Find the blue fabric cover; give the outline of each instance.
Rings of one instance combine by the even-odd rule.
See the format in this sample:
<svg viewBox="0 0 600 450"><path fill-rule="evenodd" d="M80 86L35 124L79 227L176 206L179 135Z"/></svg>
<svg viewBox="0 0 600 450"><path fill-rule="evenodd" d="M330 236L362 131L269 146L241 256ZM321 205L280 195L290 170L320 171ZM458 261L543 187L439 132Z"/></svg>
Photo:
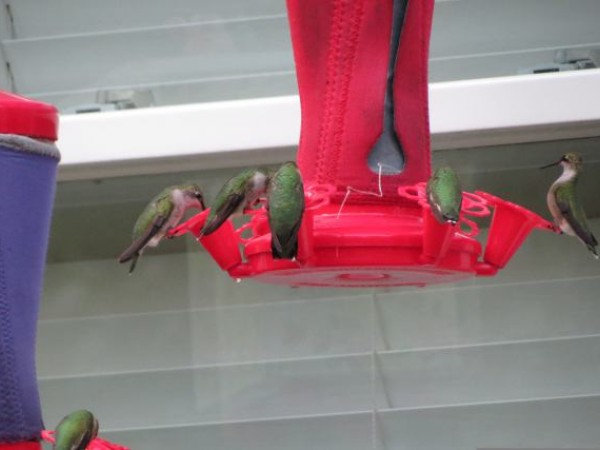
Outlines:
<svg viewBox="0 0 600 450"><path fill-rule="evenodd" d="M51 212L54 198L56 171L58 162L57 151L52 144L24 138L2 139L7 135L0 135L0 443L14 442L37 439L43 427L35 366L36 326L48 240Z"/></svg>

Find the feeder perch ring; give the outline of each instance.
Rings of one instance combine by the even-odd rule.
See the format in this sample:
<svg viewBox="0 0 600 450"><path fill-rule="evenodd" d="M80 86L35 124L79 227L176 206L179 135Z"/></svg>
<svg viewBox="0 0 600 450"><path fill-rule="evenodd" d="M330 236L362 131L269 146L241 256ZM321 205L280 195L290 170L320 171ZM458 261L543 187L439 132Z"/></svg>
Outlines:
<svg viewBox="0 0 600 450"><path fill-rule="evenodd" d="M236 229L230 220L209 236L202 236L200 231L210 211L206 210L171 231L174 236L191 232L220 266L236 279L250 278L266 283L296 286L331 287L370 287L419 286L460 281L475 276L491 276L505 265L533 228L551 229L551 224L525 208L483 192L465 193L459 223L466 223L471 230L466 233L460 230L459 225L439 224L432 214L425 199L425 183L400 187L397 204L348 204L340 214L339 204L326 199L334 190L320 185L315 189L309 186L306 192L306 209L299 234L299 253L296 261L272 259L270 237L266 208L262 207L251 212L249 222ZM482 246L475 238L479 230L477 224L467 217L485 218L493 212L492 221L485 251L482 258ZM251 237L241 238L242 231L250 230Z"/></svg>

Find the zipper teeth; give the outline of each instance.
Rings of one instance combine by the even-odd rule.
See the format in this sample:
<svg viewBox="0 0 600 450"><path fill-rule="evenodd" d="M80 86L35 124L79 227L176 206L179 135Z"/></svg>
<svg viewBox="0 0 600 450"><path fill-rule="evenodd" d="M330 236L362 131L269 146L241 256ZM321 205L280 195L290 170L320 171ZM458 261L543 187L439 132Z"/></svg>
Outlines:
<svg viewBox="0 0 600 450"><path fill-rule="evenodd" d="M342 35L343 7L343 0L335 0L333 7L333 23L331 29L331 35L329 41L329 53L327 63L327 82L331 84L326 87L325 101L323 117L323 122L321 126L317 152L316 171L316 177L319 183L326 183L328 180L326 171L329 147L329 137L332 126L332 113L335 109L335 100L337 88L337 73L341 42Z"/></svg>
<svg viewBox="0 0 600 450"><path fill-rule="evenodd" d="M363 20L364 10L364 0L358 0L355 9L351 12L352 16L350 34L347 38L346 55L341 66L341 84L336 119L334 123L335 129L333 133L333 145L331 151L331 162L329 166L329 176L333 179L338 179L339 169L339 160L342 153L343 139L346 130L345 126L346 110L349 98L350 83L351 83L358 44L360 28Z"/></svg>
<svg viewBox="0 0 600 450"><path fill-rule="evenodd" d="M432 2L427 2L417 7L417 12L418 16L417 21L419 25L419 34L425 38L419 41L419 78L418 82L419 96L421 98L422 112L423 116L420 121L421 126L419 136L420 143L419 148L423 156L422 161L426 161L426 166L424 170L425 174L431 174L431 149L430 145L431 141L429 128L428 75L428 59L429 45L431 30L431 23L432 13L429 14L429 19L426 11L428 7L432 8ZM406 21L408 17L409 10L407 5L405 20Z"/></svg>
<svg viewBox="0 0 600 450"><path fill-rule="evenodd" d="M346 134L346 110L350 97L350 90L360 37L360 32L365 12L365 0L333 0L326 70L327 83L325 87L322 116L314 162L316 183L342 184L338 178L341 174L340 161L344 156L344 138ZM427 80L427 43L430 41L426 38L411 45L418 53L415 69L419 69L415 83L418 92L412 94L421 103L416 112L420 118L413 132L409 133L413 142L413 156L423 155L426 160L424 170L427 174L431 170L430 151L430 138L428 129ZM410 2L406 6L403 28L411 18L420 24L410 33L428 37L428 25L421 20L428 17L428 8L431 8L431 0L426 0L424 5L417 2ZM394 188L390 184L397 177L390 177L383 190L386 194L395 193ZM385 204L399 200L385 197L379 200ZM369 186L373 180L377 180L378 175L374 174L365 181ZM399 117L394 115L394 129L398 130L397 122ZM395 77L392 95L397 90L395 86L399 79ZM359 195L353 198L353 202L361 200ZM351 154L345 159L355 161ZM403 46L400 42L398 51ZM368 186L357 186L364 189ZM366 202L371 204L372 198Z"/></svg>

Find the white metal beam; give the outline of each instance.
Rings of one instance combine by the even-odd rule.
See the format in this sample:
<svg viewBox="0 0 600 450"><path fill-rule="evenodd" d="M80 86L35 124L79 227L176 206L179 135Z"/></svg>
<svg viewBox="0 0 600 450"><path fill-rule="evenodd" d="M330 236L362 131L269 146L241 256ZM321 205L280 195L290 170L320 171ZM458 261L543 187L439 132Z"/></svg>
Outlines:
<svg viewBox="0 0 600 450"><path fill-rule="evenodd" d="M225 167L282 161L293 157L300 133L300 109L298 97L290 96L153 108L125 111L62 116L59 145L63 155L60 178L64 180ZM430 84L430 117L433 149L438 150L600 136L600 69L568 73L529 75Z"/></svg>

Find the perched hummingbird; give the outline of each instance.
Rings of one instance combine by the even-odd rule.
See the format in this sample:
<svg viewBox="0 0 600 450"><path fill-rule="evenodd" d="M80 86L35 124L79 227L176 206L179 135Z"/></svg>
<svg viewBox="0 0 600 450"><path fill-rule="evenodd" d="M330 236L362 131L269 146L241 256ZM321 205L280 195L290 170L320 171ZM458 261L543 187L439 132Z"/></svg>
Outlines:
<svg viewBox="0 0 600 450"><path fill-rule="evenodd" d="M98 433L99 426L98 421L90 411L84 410L77 410L64 417L59 423L55 430L55 442L53 446L53 450L82 450L86 449L90 442L95 439Z"/></svg>
<svg viewBox="0 0 600 450"><path fill-rule="evenodd" d="M462 203L462 192L459 178L455 171L450 167L446 166L437 169L429 180L426 187L427 199L434 217L441 223L449 223L454 225L458 222Z"/></svg>
<svg viewBox="0 0 600 450"><path fill-rule="evenodd" d="M269 185L267 201L269 223L272 235L271 245L273 258L280 259L294 259L297 254L297 237L304 210L304 190L300 172L294 162L287 162L280 167L272 177Z"/></svg>
<svg viewBox="0 0 600 450"><path fill-rule="evenodd" d="M188 209L192 208L205 209L203 197L200 187L193 183L171 186L166 188L150 201L137 220L133 230L133 243L119 256L118 262L123 263L131 260L130 274L134 271L138 259L146 247L155 247L170 229L176 226L181 220Z"/></svg>
<svg viewBox="0 0 600 450"><path fill-rule="evenodd" d="M212 206L209 215L201 232L202 235L209 235L218 229L228 218L234 214L242 213L247 206L251 206L261 196L265 194L269 181L269 176L268 171L256 169L247 169L228 180L218 193Z"/></svg>
<svg viewBox="0 0 600 450"><path fill-rule="evenodd" d="M564 155L557 162L546 165L540 169L543 169L561 164L563 170L561 175L551 186L547 194L547 204L557 226L563 232L569 235L577 237L598 260L599 256L597 250L598 242L588 226L587 218L581 204L577 198L576 187L578 177L582 170L583 162L579 154L571 152Z"/></svg>

